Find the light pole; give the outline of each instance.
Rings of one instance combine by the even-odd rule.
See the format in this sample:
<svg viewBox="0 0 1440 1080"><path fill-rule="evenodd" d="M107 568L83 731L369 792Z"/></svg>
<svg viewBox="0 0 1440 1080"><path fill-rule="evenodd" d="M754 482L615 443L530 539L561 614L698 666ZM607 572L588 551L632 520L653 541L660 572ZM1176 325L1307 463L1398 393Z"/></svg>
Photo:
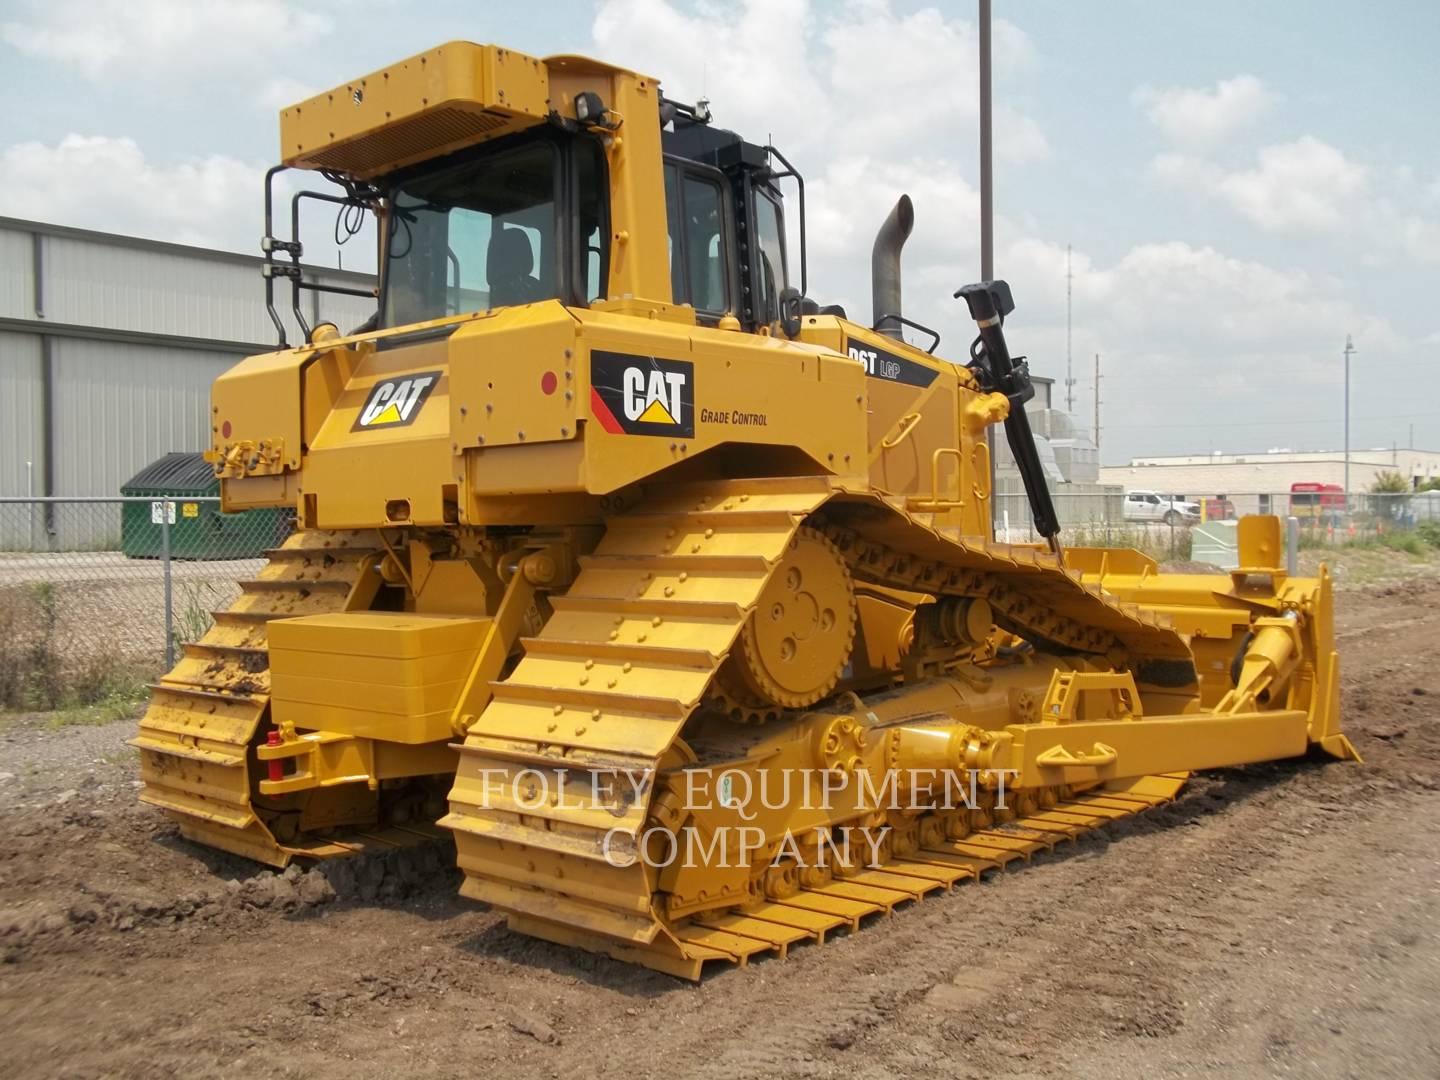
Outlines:
<svg viewBox="0 0 1440 1080"><path fill-rule="evenodd" d="M980 280L991 281L994 276L993 251L992 126L991 89L991 0L978 0L980 209ZM996 443L993 425L986 427L987 456L989 461L989 477L991 532L993 538L996 513Z"/></svg>
<svg viewBox="0 0 1440 1080"><path fill-rule="evenodd" d="M1350 377L1350 359L1355 351L1351 336L1347 334L1344 355L1344 478L1343 484L1346 510L1349 511L1350 483L1350 425L1349 421L1350 401L1349 395Z"/></svg>
<svg viewBox="0 0 1440 1080"><path fill-rule="evenodd" d="M979 52L979 103L981 280L988 281L993 279L993 207L991 68L991 0L979 0L978 22Z"/></svg>

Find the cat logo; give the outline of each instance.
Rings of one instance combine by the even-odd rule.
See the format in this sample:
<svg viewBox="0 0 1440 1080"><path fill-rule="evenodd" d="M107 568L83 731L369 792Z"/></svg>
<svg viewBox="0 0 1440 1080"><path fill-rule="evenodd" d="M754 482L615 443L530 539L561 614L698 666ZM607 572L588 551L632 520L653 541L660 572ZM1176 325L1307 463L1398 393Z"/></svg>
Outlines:
<svg viewBox="0 0 1440 1080"><path fill-rule="evenodd" d="M372 389L352 428L355 431L403 427L413 422L441 375L438 370L392 377L378 382Z"/></svg>
<svg viewBox="0 0 1440 1080"><path fill-rule="evenodd" d="M689 438L694 436L694 401L693 366L690 362L596 350L591 357L591 411L604 429L614 434L634 434Z"/></svg>

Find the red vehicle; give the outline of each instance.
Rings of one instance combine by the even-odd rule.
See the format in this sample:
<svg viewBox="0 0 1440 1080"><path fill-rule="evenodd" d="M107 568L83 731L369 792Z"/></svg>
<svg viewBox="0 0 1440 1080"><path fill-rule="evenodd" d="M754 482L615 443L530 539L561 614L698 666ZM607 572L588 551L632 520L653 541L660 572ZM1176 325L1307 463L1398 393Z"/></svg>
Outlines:
<svg viewBox="0 0 1440 1080"><path fill-rule="evenodd" d="M1209 497L1202 497L1196 500L1201 504L1203 517L1209 521L1234 519L1236 515L1233 502L1224 495Z"/></svg>
<svg viewBox="0 0 1440 1080"><path fill-rule="evenodd" d="M1343 513L1345 506L1345 495L1341 485L1307 482L1292 483L1290 499L1290 511L1295 517L1320 519L1333 518Z"/></svg>

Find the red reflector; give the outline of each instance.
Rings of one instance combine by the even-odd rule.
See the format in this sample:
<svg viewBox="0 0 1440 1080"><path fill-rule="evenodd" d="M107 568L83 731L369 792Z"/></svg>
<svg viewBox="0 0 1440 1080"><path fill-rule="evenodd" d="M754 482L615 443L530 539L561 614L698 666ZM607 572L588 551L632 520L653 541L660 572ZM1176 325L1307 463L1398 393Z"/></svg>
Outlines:
<svg viewBox="0 0 1440 1080"><path fill-rule="evenodd" d="M232 426L230 421L227 420L222 423L221 431L222 437L227 438L227 439L231 436L232 430Z"/></svg>
<svg viewBox="0 0 1440 1080"><path fill-rule="evenodd" d="M557 388L558 384L557 376L551 371L547 371L542 376L540 385L544 394L549 395L553 394Z"/></svg>

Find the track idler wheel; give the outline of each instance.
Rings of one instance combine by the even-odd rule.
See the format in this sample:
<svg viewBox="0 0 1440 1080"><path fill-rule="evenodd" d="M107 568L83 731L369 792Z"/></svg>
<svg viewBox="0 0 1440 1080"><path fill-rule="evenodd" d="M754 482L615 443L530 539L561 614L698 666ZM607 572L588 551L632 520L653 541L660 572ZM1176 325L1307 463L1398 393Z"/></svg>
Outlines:
<svg viewBox="0 0 1440 1080"><path fill-rule="evenodd" d="M753 612L744 624L731 653L718 674L711 704L734 721L761 722L778 717L781 710L806 708L827 696L833 690L850 658L856 630L856 603L850 573L837 547L815 528L800 527L764 588Z"/></svg>

